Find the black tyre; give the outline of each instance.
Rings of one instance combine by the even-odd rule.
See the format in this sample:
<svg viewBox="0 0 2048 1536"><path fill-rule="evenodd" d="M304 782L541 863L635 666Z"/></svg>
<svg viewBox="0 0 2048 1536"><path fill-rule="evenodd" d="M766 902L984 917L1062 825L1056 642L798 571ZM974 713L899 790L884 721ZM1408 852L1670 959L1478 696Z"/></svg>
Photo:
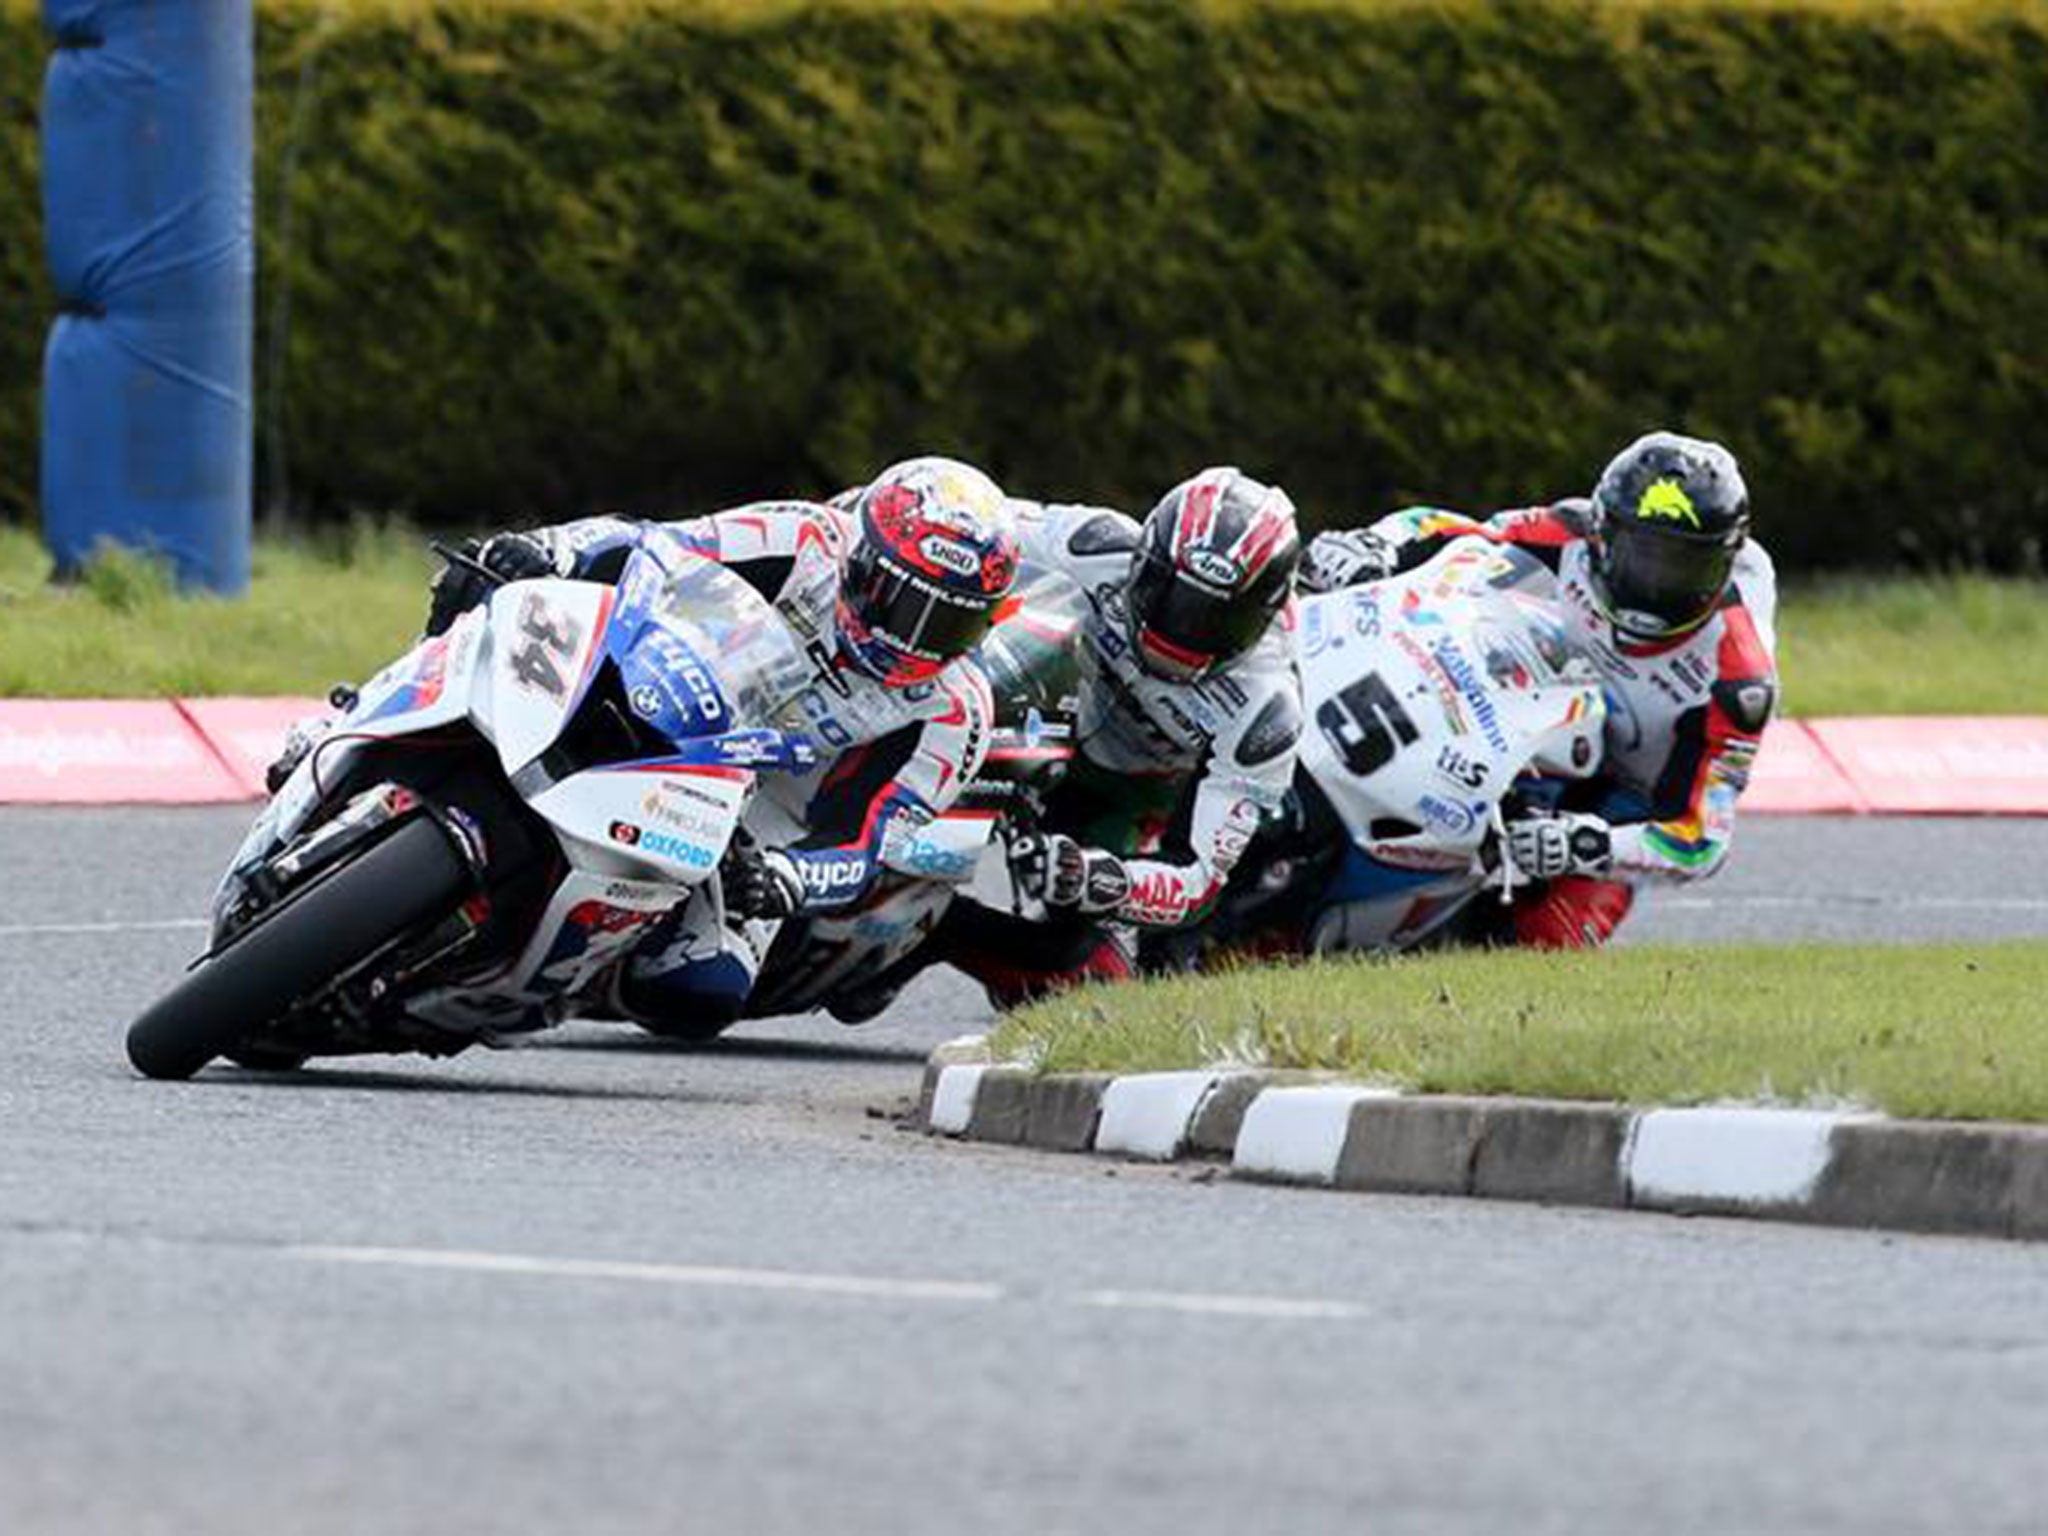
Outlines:
<svg viewBox="0 0 2048 1536"><path fill-rule="evenodd" d="M287 898L283 905L186 977L131 1025L127 1038L128 1059L143 1075L160 1079L186 1079L255 1030L285 1013L292 1004L399 938L450 913L470 887L469 869L448 835L434 819L420 815L402 825L335 872Z"/></svg>

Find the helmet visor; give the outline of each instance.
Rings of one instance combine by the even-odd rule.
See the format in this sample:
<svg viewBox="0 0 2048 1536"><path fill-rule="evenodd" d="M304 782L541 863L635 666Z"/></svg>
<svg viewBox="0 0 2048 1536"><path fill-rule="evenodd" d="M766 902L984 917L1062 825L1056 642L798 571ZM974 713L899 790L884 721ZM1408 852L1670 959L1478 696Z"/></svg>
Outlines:
<svg viewBox="0 0 2048 1536"><path fill-rule="evenodd" d="M1224 593L1202 586L1157 558L1141 557L1129 587L1133 630L1142 663L1157 675L1190 681L1243 652L1262 636L1271 621L1272 611L1259 595L1244 592Z"/></svg>
<svg viewBox="0 0 2048 1536"><path fill-rule="evenodd" d="M852 614L869 636L912 660L941 665L971 650L986 635L997 596L972 596L947 590L882 554L850 563L842 594Z"/></svg>
<svg viewBox="0 0 2048 1536"><path fill-rule="evenodd" d="M1713 612L1727 588L1736 554L1736 544L1620 522L1607 529L1602 578L1614 623L1622 632L1646 639L1666 638L1696 628Z"/></svg>

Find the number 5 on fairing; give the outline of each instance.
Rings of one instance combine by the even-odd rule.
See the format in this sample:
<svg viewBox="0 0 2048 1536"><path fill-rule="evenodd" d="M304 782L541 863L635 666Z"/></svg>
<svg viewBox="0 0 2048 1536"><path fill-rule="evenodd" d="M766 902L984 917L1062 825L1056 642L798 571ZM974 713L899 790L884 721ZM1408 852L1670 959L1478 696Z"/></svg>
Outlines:
<svg viewBox="0 0 2048 1536"><path fill-rule="evenodd" d="M1373 673L1347 687L1316 710L1316 723L1349 772L1363 778L1385 766L1400 748L1416 741L1421 733L1406 710L1380 674Z"/></svg>

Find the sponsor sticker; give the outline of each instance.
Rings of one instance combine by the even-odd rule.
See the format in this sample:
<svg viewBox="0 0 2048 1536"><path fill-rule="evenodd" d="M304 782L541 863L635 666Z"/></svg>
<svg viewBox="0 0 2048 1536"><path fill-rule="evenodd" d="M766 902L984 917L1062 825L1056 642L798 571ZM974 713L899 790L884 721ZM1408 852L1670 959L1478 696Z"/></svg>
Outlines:
<svg viewBox="0 0 2048 1536"><path fill-rule="evenodd" d="M640 803L641 814L649 821L658 823L687 836L705 839L717 839L722 829L720 821L671 800L660 791L649 790Z"/></svg>
<svg viewBox="0 0 2048 1536"><path fill-rule="evenodd" d="M1475 824L1474 814L1466 805L1431 794L1425 794L1417 801L1417 809L1424 823L1454 837L1468 836Z"/></svg>
<svg viewBox="0 0 2048 1536"><path fill-rule="evenodd" d="M887 862L904 873L939 880L957 881L970 878L976 870L978 850L970 852L941 845L922 832L905 840Z"/></svg>
<svg viewBox="0 0 2048 1536"><path fill-rule="evenodd" d="M862 884L866 873L866 861L858 856L835 857L806 856L796 861L800 877L807 890L823 897L856 889Z"/></svg>
<svg viewBox="0 0 2048 1536"><path fill-rule="evenodd" d="M1431 650L1445 678L1458 690L1470 707L1488 744L1501 753L1509 752L1509 744L1492 698L1477 676L1468 658L1454 641L1444 637Z"/></svg>
<svg viewBox="0 0 2048 1536"><path fill-rule="evenodd" d="M686 780L664 779L660 785L660 792L666 796L676 796L724 810L729 803L723 798Z"/></svg>
<svg viewBox="0 0 2048 1536"><path fill-rule="evenodd" d="M974 577L980 574L981 562L975 552L952 540L933 533L920 540L919 549L926 559L939 568L967 577Z"/></svg>
<svg viewBox="0 0 2048 1536"><path fill-rule="evenodd" d="M619 879L608 882L601 893L605 902L617 906L633 907L640 910L665 909L676 904L678 893L675 887L667 883Z"/></svg>
<svg viewBox="0 0 2048 1536"><path fill-rule="evenodd" d="M1373 590L1353 588L1351 592L1352 627L1359 637L1368 639L1377 637L1382 631L1382 618L1378 595Z"/></svg>
<svg viewBox="0 0 2048 1536"><path fill-rule="evenodd" d="M708 869L716 862L708 847L682 837L619 820L610 824L609 833L612 840L642 853L669 860L691 868Z"/></svg>
<svg viewBox="0 0 2048 1536"><path fill-rule="evenodd" d="M1226 588L1234 586L1243 574L1241 565L1233 558L1220 552L1204 549L1196 549L1188 553L1185 559L1185 569L1200 580L1214 586Z"/></svg>
<svg viewBox="0 0 2048 1536"><path fill-rule="evenodd" d="M1437 760L1437 768L1446 779L1469 790L1477 790L1485 785L1490 769L1486 763L1470 758L1453 746L1447 745L1440 750Z"/></svg>
<svg viewBox="0 0 2048 1536"><path fill-rule="evenodd" d="M1398 842L1379 842L1368 845L1367 852L1376 860L1391 867L1420 872L1437 872L1460 871L1470 868L1472 860L1469 852L1411 845Z"/></svg>

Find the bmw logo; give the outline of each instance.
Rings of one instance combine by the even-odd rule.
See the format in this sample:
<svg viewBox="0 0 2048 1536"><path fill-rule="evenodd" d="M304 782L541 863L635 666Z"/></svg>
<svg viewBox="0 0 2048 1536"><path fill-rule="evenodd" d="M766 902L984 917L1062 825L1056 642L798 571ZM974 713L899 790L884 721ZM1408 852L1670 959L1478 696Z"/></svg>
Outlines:
<svg viewBox="0 0 2048 1536"><path fill-rule="evenodd" d="M657 716L661 711L663 701L660 693L654 686L643 684L632 691L630 702L635 711L645 717L651 718Z"/></svg>

